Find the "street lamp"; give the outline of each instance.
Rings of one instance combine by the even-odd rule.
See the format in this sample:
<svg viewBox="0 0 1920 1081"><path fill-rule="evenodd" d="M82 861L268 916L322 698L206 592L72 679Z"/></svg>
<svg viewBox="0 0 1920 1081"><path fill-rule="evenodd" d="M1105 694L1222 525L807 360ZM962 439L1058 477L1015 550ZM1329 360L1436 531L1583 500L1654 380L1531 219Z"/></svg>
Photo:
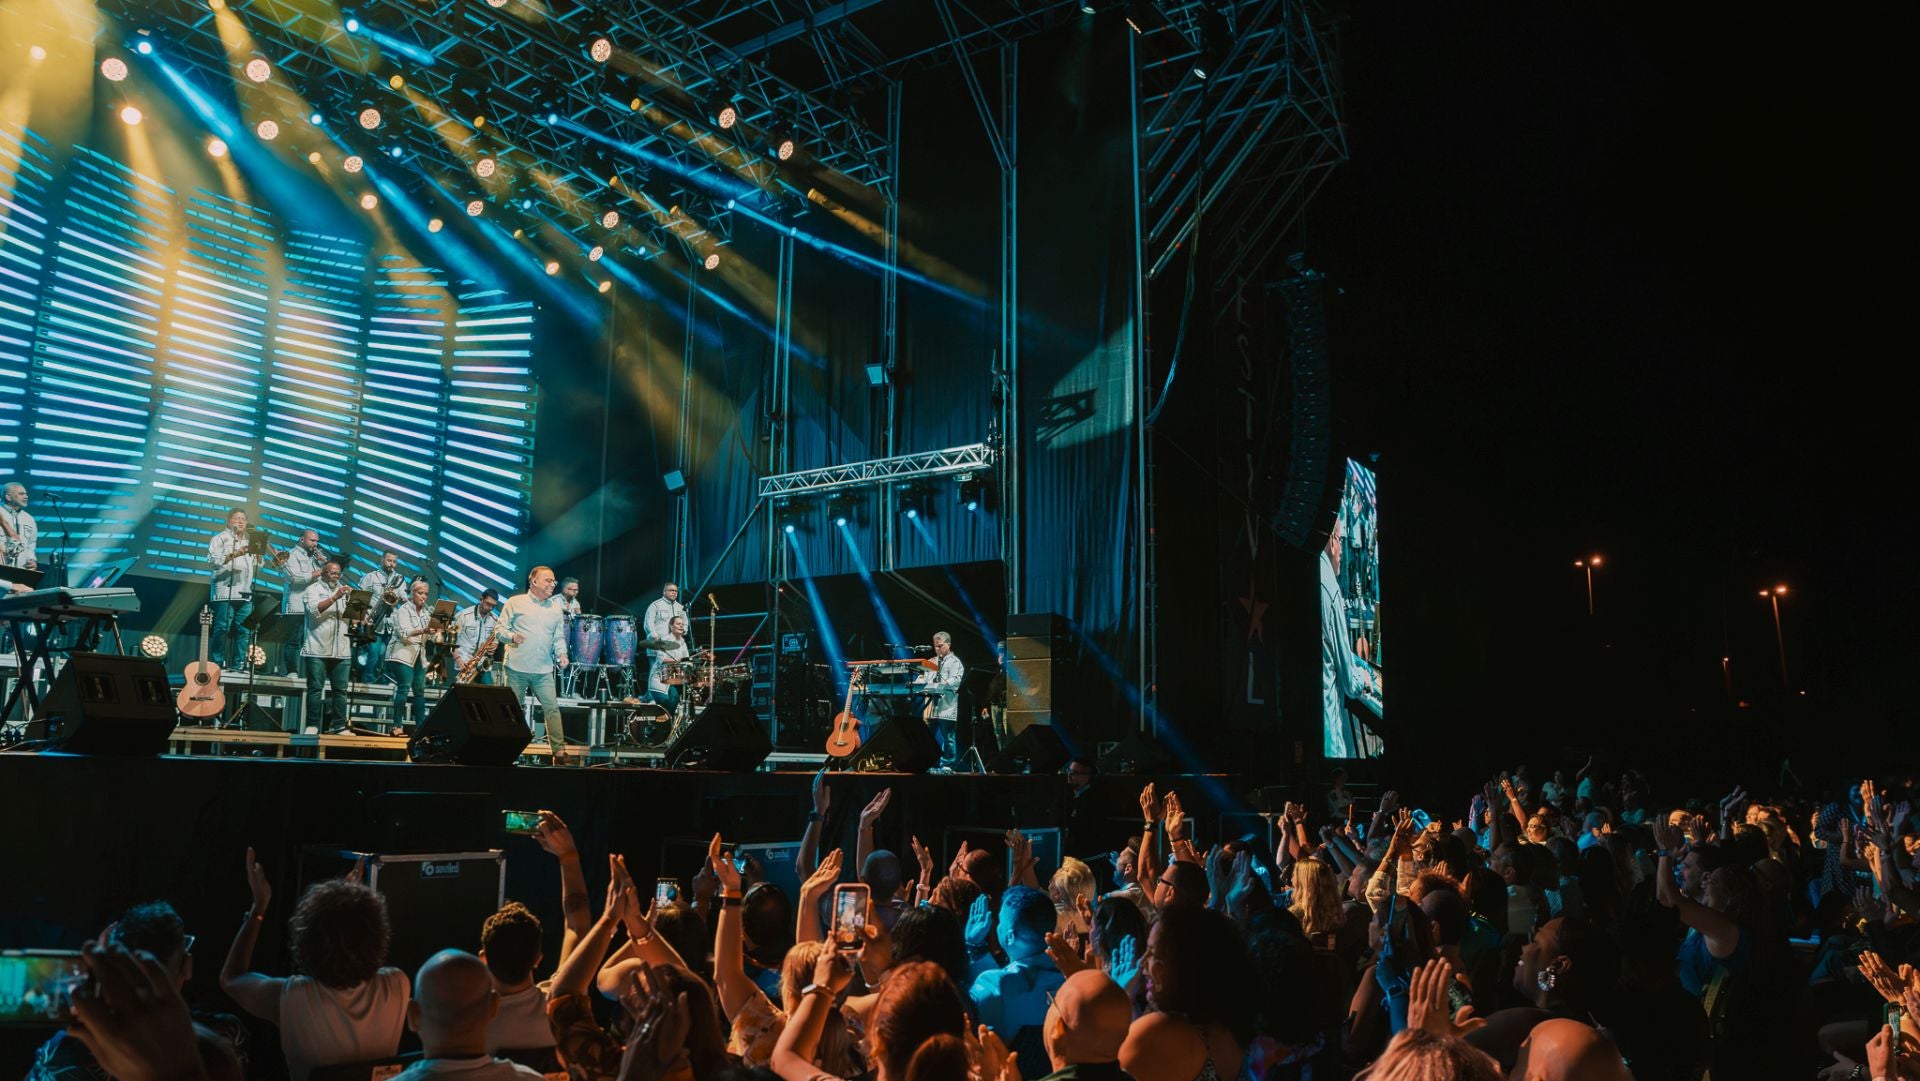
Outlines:
<svg viewBox="0 0 1920 1081"><path fill-rule="evenodd" d="M1576 559L1573 564L1576 568L1584 569L1586 578L1587 597L1590 617L1595 614L1593 578L1593 569L1603 564L1602 555L1595 554L1583 559Z"/></svg>
<svg viewBox="0 0 1920 1081"><path fill-rule="evenodd" d="M1779 598L1787 594L1789 588L1784 584L1779 584L1769 589L1763 588L1757 592L1760 597L1770 602L1776 634L1776 640L1783 690L1789 687L1787 663L1784 648L1784 642L1779 605Z"/></svg>

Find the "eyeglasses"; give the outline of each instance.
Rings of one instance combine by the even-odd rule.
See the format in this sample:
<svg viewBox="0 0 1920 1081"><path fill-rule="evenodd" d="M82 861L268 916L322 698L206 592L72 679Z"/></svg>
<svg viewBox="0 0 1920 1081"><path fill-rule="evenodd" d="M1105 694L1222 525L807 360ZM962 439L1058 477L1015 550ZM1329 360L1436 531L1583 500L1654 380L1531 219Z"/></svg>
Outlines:
<svg viewBox="0 0 1920 1081"><path fill-rule="evenodd" d="M196 941L196 936L192 934L186 934L183 941L182 950L183 954L191 954L194 945Z"/></svg>

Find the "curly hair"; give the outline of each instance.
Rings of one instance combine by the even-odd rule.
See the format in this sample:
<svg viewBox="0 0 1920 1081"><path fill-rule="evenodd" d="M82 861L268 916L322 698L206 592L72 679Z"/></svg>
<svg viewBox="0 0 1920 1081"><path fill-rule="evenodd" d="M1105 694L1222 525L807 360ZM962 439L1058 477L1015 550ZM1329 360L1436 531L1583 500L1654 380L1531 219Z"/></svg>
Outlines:
<svg viewBox="0 0 1920 1081"><path fill-rule="evenodd" d="M485 921L481 934L481 950L490 973L503 983L513 984L528 980L541 956L543 928L539 918L519 901L509 902Z"/></svg>
<svg viewBox="0 0 1920 1081"><path fill-rule="evenodd" d="M351 989L371 979L386 960L390 931L384 899L372 889L337 878L314 884L300 897L288 925L295 966L321 984L334 989Z"/></svg>
<svg viewBox="0 0 1920 1081"><path fill-rule="evenodd" d="M156 900L135 905L122 914L113 926L112 941L131 951L146 950L163 964L169 963L173 957L185 948L184 921L168 901Z"/></svg>

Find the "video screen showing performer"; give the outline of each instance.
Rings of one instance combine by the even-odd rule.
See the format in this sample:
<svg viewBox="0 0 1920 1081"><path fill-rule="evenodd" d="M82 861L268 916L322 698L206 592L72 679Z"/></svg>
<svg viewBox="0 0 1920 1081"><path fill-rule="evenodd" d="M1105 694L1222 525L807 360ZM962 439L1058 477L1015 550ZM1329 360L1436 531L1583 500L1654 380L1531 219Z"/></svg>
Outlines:
<svg viewBox="0 0 1920 1081"><path fill-rule="evenodd" d="M1340 507L1319 563L1322 651L1323 755L1328 758L1376 757L1384 752L1384 746L1371 724L1383 715L1383 662L1380 633L1376 479L1372 471L1349 459Z"/></svg>

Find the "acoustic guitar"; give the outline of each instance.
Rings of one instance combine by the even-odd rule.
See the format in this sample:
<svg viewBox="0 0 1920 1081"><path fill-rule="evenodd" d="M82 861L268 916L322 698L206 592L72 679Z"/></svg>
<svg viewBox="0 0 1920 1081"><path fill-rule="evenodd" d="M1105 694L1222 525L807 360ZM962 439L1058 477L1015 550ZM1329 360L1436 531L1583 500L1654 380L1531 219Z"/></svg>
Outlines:
<svg viewBox="0 0 1920 1081"><path fill-rule="evenodd" d="M177 710L188 718L203 718L217 716L226 710L225 690L220 686L221 668L208 660L210 627L212 620L210 607L203 607L200 619L200 643L198 660L190 663L184 669L185 683L177 697Z"/></svg>
<svg viewBox="0 0 1920 1081"><path fill-rule="evenodd" d="M829 758L839 759L849 757L860 749L859 719L851 713L851 701L856 689L862 683L862 672L856 668L850 673L846 700L842 710L834 719L825 746L825 752Z"/></svg>

